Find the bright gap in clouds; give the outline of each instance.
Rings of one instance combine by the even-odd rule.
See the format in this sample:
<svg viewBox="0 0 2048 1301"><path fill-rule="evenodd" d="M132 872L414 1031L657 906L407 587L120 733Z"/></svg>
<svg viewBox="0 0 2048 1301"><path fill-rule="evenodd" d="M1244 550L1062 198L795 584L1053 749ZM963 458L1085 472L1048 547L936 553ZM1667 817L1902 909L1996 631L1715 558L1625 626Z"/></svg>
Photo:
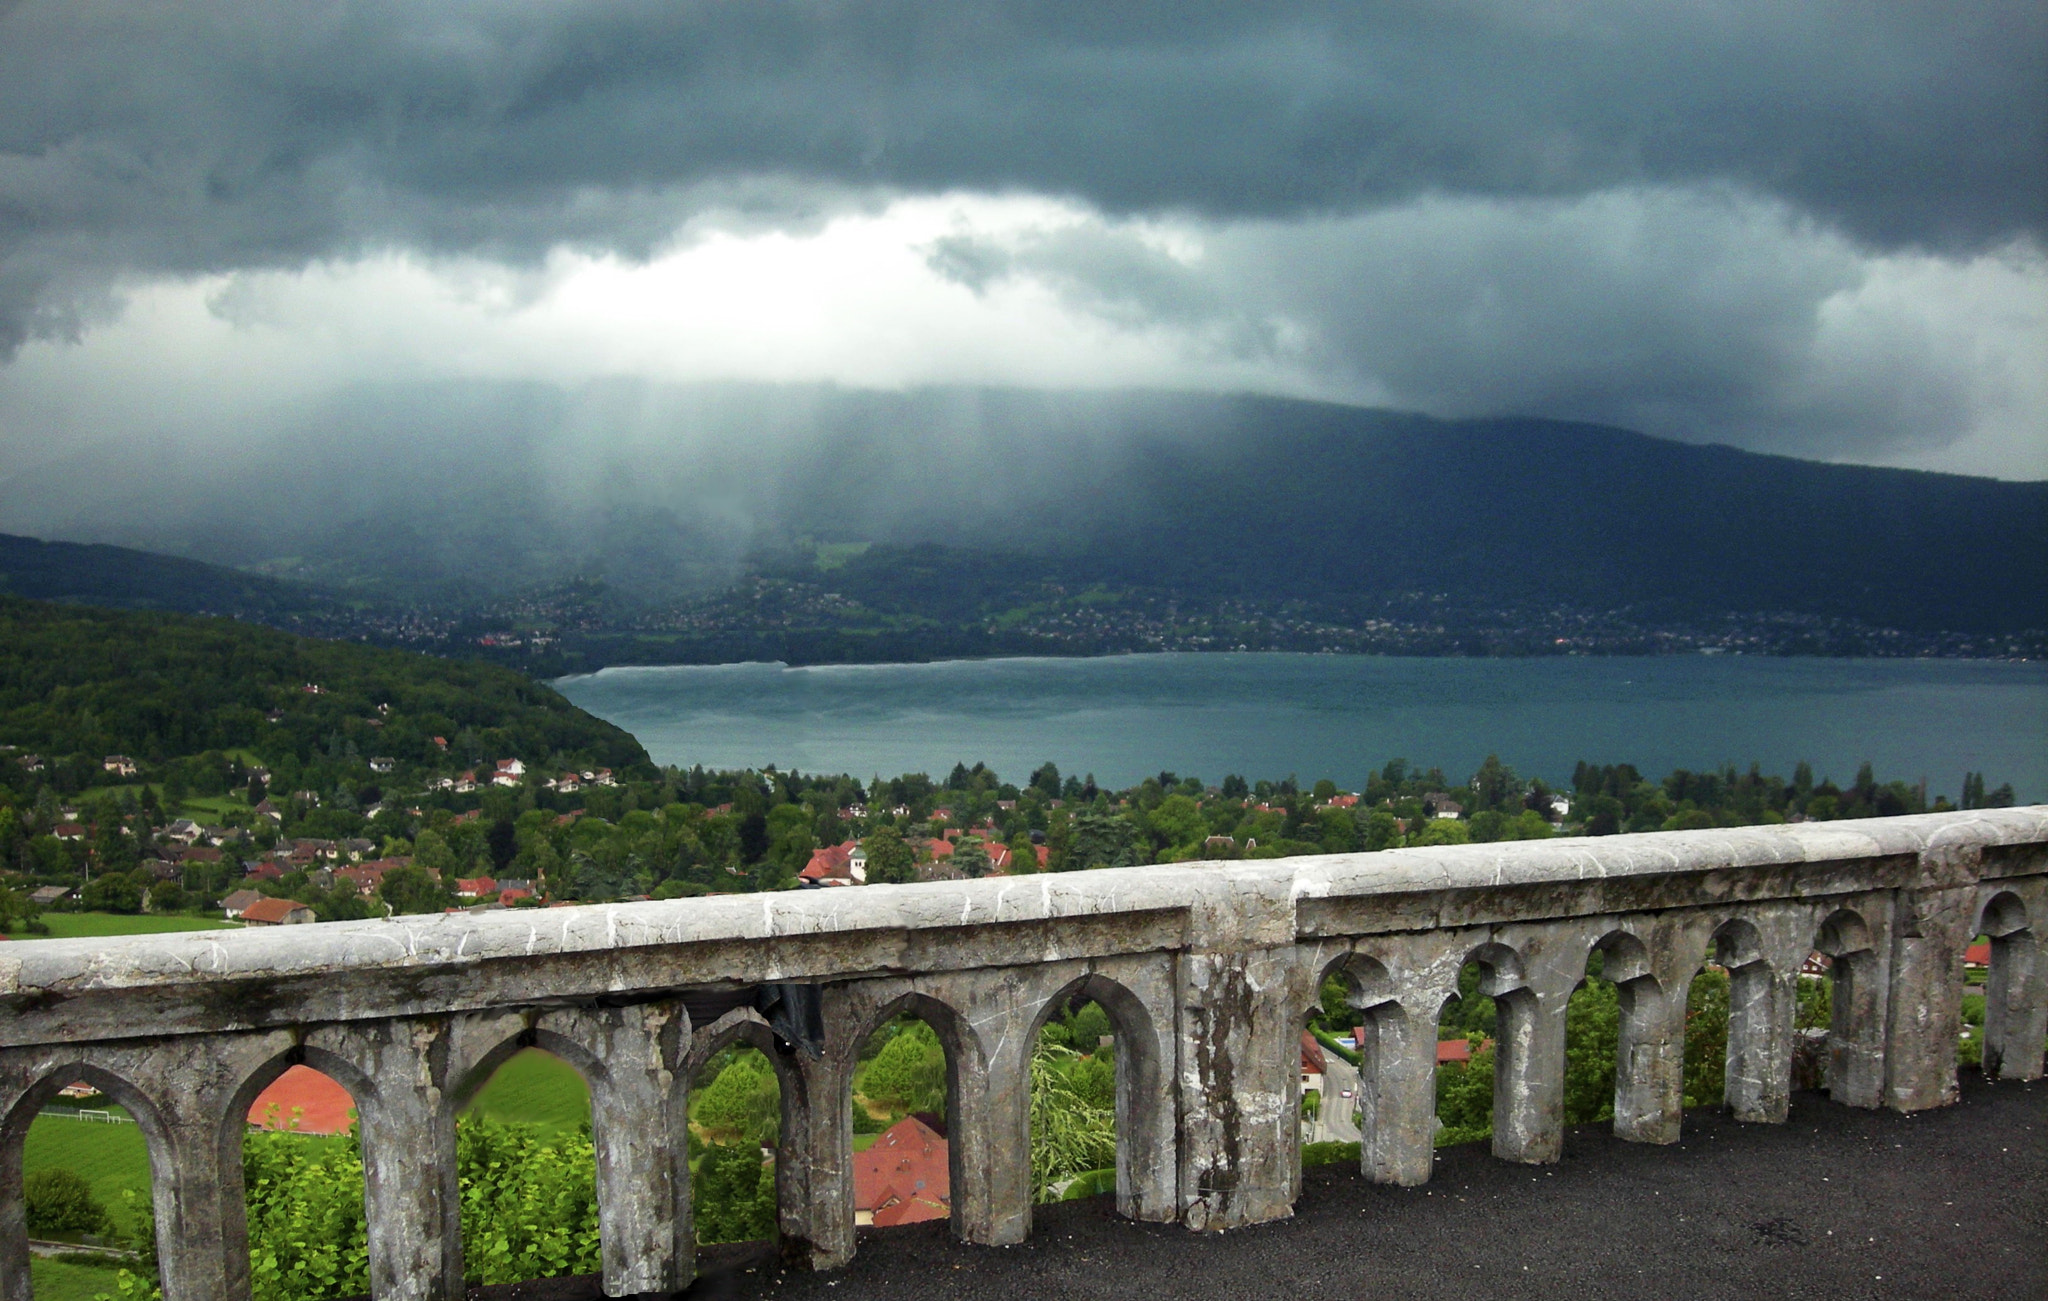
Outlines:
<svg viewBox="0 0 2048 1301"><path fill-rule="evenodd" d="M1412 408L1442 415L1527 414L1590 420L1792 454L2028 478L2048 476L2048 293L2040 251L2021 247L1960 262L1918 255L1870 255L1767 202L1719 192L1619 190L1563 202L1432 198L1370 213L1293 222L1118 221L1054 199L968 195L893 199L795 232L717 216L688 221L667 250L644 262L562 247L532 268L393 252L356 261L131 286L124 311L75 340L31 343L0 374L0 439L16 466L124 437L206 446L246 437L277 413L346 385L400 381L822 381L875 389L948 384L1259 392Z"/></svg>

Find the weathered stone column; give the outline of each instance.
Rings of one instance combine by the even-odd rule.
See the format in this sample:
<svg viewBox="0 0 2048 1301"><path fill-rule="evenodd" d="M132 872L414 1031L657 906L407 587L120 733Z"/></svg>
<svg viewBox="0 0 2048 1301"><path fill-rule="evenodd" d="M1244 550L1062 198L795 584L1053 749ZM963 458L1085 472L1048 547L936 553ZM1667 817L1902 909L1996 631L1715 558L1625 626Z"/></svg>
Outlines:
<svg viewBox="0 0 2048 1301"><path fill-rule="evenodd" d="M1492 1151L1497 1158L1522 1163L1550 1163L1562 1155L1563 1096L1566 1055L1566 1011L1570 992L1541 992L1526 988L1496 997L1497 1035Z"/></svg>
<svg viewBox="0 0 2048 1301"><path fill-rule="evenodd" d="M1912 1111L1949 1104L1957 1098L1956 1059L1961 1020L1962 961L1975 900L1974 886L1900 891L1896 908L1886 1040L1884 1104L1899 1111Z"/></svg>
<svg viewBox="0 0 2048 1301"><path fill-rule="evenodd" d="M2010 1080L2033 1080L2044 1074L2044 1042L2048 1040L2048 957L2044 958L2042 942L2034 930L2021 930L1993 937L1992 960L1985 990L1986 1006L1982 1065L1987 1077Z"/></svg>
<svg viewBox="0 0 2048 1301"><path fill-rule="evenodd" d="M1620 983L1617 990L1620 1012L1616 1068L1613 1133L1619 1138L1632 1142L1667 1144L1678 1142L1682 1124L1684 1034L1687 988L1664 990L1654 978L1644 977Z"/></svg>
<svg viewBox="0 0 2048 1301"><path fill-rule="evenodd" d="M962 1062L958 1083L959 1103L949 1110L949 1143L958 1143L956 1168L965 1176L953 1184L953 1213L956 1233L962 1240L989 1245L1015 1245L1029 1238L1032 1216L1032 1195L1029 1064L1033 1043L1028 1020L1015 1008L1002 1032L989 1034L995 1047L986 1064L975 1069L972 1079ZM959 1115L968 1122L966 1127L957 1126L952 1117ZM963 1198L962 1182L972 1193Z"/></svg>
<svg viewBox="0 0 2048 1301"><path fill-rule="evenodd" d="M821 1058L796 1057L807 1102L801 1135L785 1133L784 1144L801 1143L805 1152L804 1204L799 1208L783 1201L784 1233L789 1233L791 1219L800 1221L796 1235L809 1244L809 1259L814 1269L833 1269L849 1264L855 1255L855 1196L852 1179L852 1075L859 1045L854 1039L846 990L841 986L825 986L820 991L826 1040ZM788 1190L787 1196L793 1199L797 1190Z"/></svg>
<svg viewBox="0 0 2048 1301"><path fill-rule="evenodd" d="M1831 1009L1826 1089L1832 1101L1852 1107L1873 1108L1883 1106L1885 1034L1883 965L1877 953L1867 950L1835 957L1832 968Z"/></svg>
<svg viewBox="0 0 2048 1301"><path fill-rule="evenodd" d="M1433 1012L1410 1011L1397 1002L1382 1003L1362 1015L1365 1038L1360 1044L1360 1095L1361 1171L1373 1182L1410 1186L1425 1184L1432 1172L1434 1159L1436 1018Z"/></svg>
<svg viewBox="0 0 2048 1301"><path fill-rule="evenodd" d="M371 1295L377 1301L462 1301L464 1290L454 1113L449 1101L450 1026L443 1018L419 1018L357 1023L319 1030L321 1046L350 1062L372 1085L356 1102L363 1162Z"/></svg>
<svg viewBox="0 0 2048 1301"><path fill-rule="evenodd" d="M1183 1223L1195 1230L1220 1230L1287 1217L1292 1213L1298 1138L1294 1098L1298 1079L1300 1026L1289 998L1289 949L1260 948L1238 953L1187 953L1181 958L1181 1042L1179 1057L1182 1104L1182 1164L1180 1182Z"/></svg>
<svg viewBox="0 0 2048 1301"><path fill-rule="evenodd" d="M966 1041L975 1031L962 1021L951 1035L937 1026L947 1054L949 1075L946 1122L950 1164L950 1215L953 1234L961 1241L983 1245L1009 1245L1021 1241L1029 1225L1029 1150L1016 1147L1014 1125L999 1124L998 1116L1009 1119L1018 1105L1028 1105L1028 1081L1017 1066L994 1070L975 1044Z"/></svg>
<svg viewBox="0 0 2048 1301"><path fill-rule="evenodd" d="M617 1008L577 1008L545 1013L534 1027L544 1048L553 1035L575 1045L593 1064L588 1072L605 1292L611 1296L678 1291L694 1277L694 1250L680 1206L688 1194L687 1133L688 1084L678 1085L676 1067L687 1050L688 1017L679 1004L656 1003Z"/></svg>
<svg viewBox="0 0 2048 1301"><path fill-rule="evenodd" d="M1796 1004L1797 967L1778 973L1760 960L1730 971L1730 1003L1725 1072L1725 1105L1737 1120L1758 1123L1781 1123L1789 1112L1793 1011Z"/></svg>

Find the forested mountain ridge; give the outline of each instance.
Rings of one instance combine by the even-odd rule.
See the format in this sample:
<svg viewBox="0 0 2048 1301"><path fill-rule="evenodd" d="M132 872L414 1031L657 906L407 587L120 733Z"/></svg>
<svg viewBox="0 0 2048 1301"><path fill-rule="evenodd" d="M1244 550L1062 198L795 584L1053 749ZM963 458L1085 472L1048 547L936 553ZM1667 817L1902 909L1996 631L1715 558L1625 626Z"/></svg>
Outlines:
<svg viewBox="0 0 2048 1301"><path fill-rule="evenodd" d="M334 597L310 586L189 559L110 545L49 541L0 533L0 594L36 600L114 608L216 614L268 623L340 607Z"/></svg>
<svg viewBox="0 0 2048 1301"><path fill-rule="evenodd" d="M82 756L96 768L102 756L123 753L146 763L208 751L247 750L268 761L290 753L303 763L328 752L390 757L404 767L442 767L482 758L520 758L533 765L560 757L622 768L647 762L645 751L627 732L593 717L524 674L487 664L305 637L228 620L157 613L126 613L0 597L0 743L49 757Z"/></svg>
<svg viewBox="0 0 2048 1301"><path fill-rule="evenodd" d="M1299 595L1437 590L1479 599L1537 598L1597 608L1630 605L1681 612L1784 611L1906 629L1997 633L2048 627L2048 482L2015 482L1857 465L1830 464L1655 438L1621 429L1529 419L1441 421L1309 404L1242 398L1240 428L1272 427L1272 436L1218 440L1189 449L1156 439L1144 443L1128 481L1130 500L1082 553L1106 576L1254 589L1279 585Z"/></svg>
<svg viewBox="0 0 2048 1301"><path fill-rule="evenodd" d="M370 475L365 484L434 484L435 499L387 520L369 498L356 517L327 511L318 544L252 517L230 531L321 558L315 582L287 582L134 551L0 538L0 590L101 604L224 613L301 632L497 659L543 677L616 663L890 661L981 656L1243 648L1422 655L1725 652L1851 656L2048 655L2048 484L1818 462L1666 440L1609 427L1515 418L1454 420L1289 399L1166 394L1074 395L974 390L939 394L812 393L801 436L730 441L724 462L623 435L579 449L577 487L544 466L482 482L435 463L414 474ZM509 446L465 461L515 469L533 452ZM259 549L246 562L302 573ZM633 473L612 473L605 458L631 453Z"/></svg>

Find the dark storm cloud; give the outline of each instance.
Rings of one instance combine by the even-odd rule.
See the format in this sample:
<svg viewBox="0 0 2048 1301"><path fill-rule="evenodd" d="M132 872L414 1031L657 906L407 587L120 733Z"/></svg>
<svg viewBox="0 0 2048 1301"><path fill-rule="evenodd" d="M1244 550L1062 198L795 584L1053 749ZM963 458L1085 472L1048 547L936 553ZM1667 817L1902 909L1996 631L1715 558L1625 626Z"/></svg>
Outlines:
<svg viewBox="0 0 2048 1301"><path fill-rule="evenodd" d="M564 242L644 253L707 195L791 217L861 190L1013 189L1075 197L1112 214L1175 212L1222 219L1355 212L1430 194L1569 197L1620 186L1724 183L1777 199L1872 246L1970 250L2041 235L2048 218L2048 12L2034 0L1964 5L1436 3L1226 4L440 3L188 3L143 7L90 0L34 0L0 16L0 344L58 326L112 276L277 265L395 245L518 258Z"/></svg>

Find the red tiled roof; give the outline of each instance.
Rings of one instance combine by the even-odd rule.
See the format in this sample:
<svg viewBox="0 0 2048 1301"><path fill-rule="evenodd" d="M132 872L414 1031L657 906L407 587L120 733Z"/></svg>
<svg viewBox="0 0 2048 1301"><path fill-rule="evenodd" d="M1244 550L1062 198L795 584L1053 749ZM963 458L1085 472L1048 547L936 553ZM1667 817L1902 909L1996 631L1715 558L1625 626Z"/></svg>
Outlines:
<svg viewBox="0 0 2048 1301"><path fill-rule="evenodd" d="M307 911L306 905L290 899L264 898L248 905L239 916L245 923L262 924L282 924L294 911Z"/></svg>
<svg viewBox="0 0 2048 1301"><path fill-rule="evenodd" d="M1327 1065L1323 1047L1310 1031L1304 1030L1301 1035L1301 1069L1303 1073L1319 1075L1325 1073Z"/></svg>
<svg viewBox="0 0 2048 1301"><path fill-rule="evenodd" d="M1469 1063L1475 1053L1469 1039L1463 1038L1438 1041L1436 1061L1438 1065L1453 1063ZM1482 1039L1478 1051L1484 1051L1492 1046L1491 1039Z"/></svg>
<svg viewBox="0 0 2048 1301"><path fill-rule="evenodd" d="M1964 958L1966 964L1977 966L1988 967L1991 960L1991 944L1987 941L1967 945Z"/></svg>
<svg viewBox="0 0 2048 1301"><path fill-rule="evenodd" d="M346 1090L328 1076L304 1065L293 1065L260 1094L248 1110L248 1123L267 1129L293 1129L300 1133L327 1135L346 1132L352 1125L353 1100Z"/></svg>
<svg viewBox="0 0 2048 1301"><path fill-rule="evenodd" d="M840 844L821 847L814 850L808 864L799 874L800 880L851 879L850 859L857 846L856 842L850 840Z"/></svg>
<svg viewBox="0 0 2048 1301"><path fill-rule="evenodd" d="M949 1160L947 1140L915 1116L905 1118L883 1133L869 1149L854 1155L855 1207L871 1213L875 1224L885 1226L946 1217L950 1203Z"/></svg>

